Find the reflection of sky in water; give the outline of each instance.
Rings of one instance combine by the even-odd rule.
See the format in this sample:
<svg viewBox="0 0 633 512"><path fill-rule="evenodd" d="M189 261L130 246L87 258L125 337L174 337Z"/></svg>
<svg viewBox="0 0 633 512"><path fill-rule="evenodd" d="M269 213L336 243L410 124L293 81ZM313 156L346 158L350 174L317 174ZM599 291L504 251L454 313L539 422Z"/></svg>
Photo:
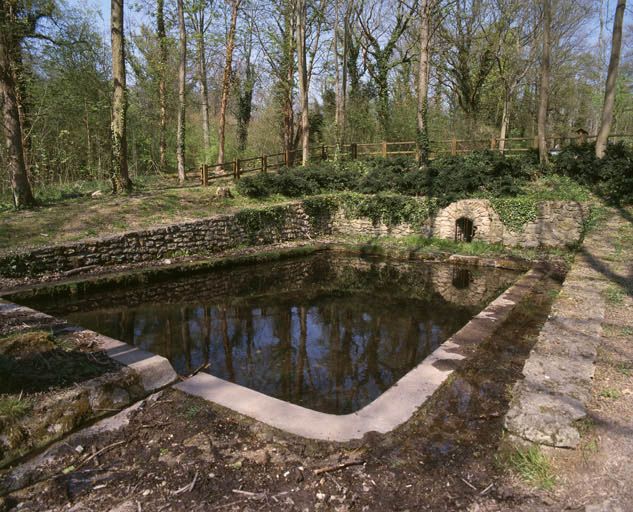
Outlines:
<svg viewBox="0 0 633 512"><path fill-rule="evenodd" d="M428 282L420 281L419 287L428 291L409 297L394 283L393 296L384 293L384 282L379 294L370 289L349 293L339 293L332 276L324 272L323 277L329 288L311 293L320 283L316 280L291 293L276 293L272 290L256 290L249 296L238 300L234 297L200 299L198 303L174 304L156 303L81 312L68 315L74 322L148 350L168 357L178 372L186 375L204 366L209 373L276 397L322 411L341 414L356 411L376 398L467 322L481 307L467 307L449 303L431 289ZM370 268L366 277L371 284L373 277Z"/></svg>

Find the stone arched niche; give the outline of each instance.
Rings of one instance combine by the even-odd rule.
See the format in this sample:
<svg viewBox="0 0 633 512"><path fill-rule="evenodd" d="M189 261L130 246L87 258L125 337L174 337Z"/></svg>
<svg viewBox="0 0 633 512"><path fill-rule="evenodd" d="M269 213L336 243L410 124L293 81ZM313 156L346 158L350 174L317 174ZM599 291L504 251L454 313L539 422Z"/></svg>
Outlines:
<svg viewBox="0 0 633 512"><path fill-rule="evenodd" d="M475 233L475 228L473 220L466 217L461 217L456 220L455 225L455 241L471 242L474 237Z"/></svg>
<svg viewBox="0 0 633 512"><path fill-rule="evenodd" d="M472 227L472 235L471 240L464 239L464 241L481 240L491 243L499 243L503 241L504 227L499 217L488 200L480 199L469 199L455 202L440 211L436 217L434 223L433 236L444 239L456 240L459 227L464 228ZM466 219L472 223L469 227L463 219Z"/></svg>

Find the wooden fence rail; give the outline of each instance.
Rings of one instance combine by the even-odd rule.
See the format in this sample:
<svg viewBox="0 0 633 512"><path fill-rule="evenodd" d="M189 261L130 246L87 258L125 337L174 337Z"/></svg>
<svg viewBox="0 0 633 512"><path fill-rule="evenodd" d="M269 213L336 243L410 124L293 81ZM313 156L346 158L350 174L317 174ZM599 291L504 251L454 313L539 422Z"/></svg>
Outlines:
<svg viewBox="0 0 633 512"><path fill-rule="evenodd" d="M283 167L294 167L301 157L301 149L240 159L219 164L202 164L196 169L189 170L198 172L201 185L208 186L211 180L230 177L236 180L248 173L277 171ZM317 145L309 147L309 161L325 161L334 157L351 160L377 156L385 158L393 156L413 156L419 159L419 148L415 141L383 141L375 143L353 143L338 145ZM534 137L510 137L503 139L494 137L489 139L449 139L430 142L430 159L446 156L463 155L486 149L506 154L517 154L538 148L538 139ZM551 151L567 146L595 140L596 136L580 135L563 137L547 137L547 144ZM633 141L633 134L613 134L608 137L611 142L624 141Z"/></svg>

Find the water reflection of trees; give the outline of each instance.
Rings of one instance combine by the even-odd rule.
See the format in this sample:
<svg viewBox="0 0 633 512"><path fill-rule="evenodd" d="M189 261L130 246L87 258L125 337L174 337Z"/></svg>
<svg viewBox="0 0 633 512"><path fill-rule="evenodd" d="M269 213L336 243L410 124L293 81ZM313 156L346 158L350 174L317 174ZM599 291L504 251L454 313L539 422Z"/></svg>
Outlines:
<svg viewBox="0 0 633 512"><path fill-rule="evenodd" d="M197 277L188 282L154 285L141 289L135 299L128 290L124 295L110 294L72 305L72 310L84 310L70 317L77 323L168 357L179 373L188 374L203 368L215 375L277 397L323 411L342 413L358 409L378 396L469 320L484 304L451 300L464 278L455 283L451 267L323 255L254 268L247 272L243 269L225 272L219 279ZM514 276L481 272L485 283L482 294L494 292L499 283ZM478 274L457 294L467 296L480 279Z"/></svg>
<svg viewBox="0 0 633 512"><path fill-rule="evenodd" d="M168 357L181 374L187 374L206 366L210 373L289 401L325 411L340 413L352 411L376 398L468 320L473 313L469 309L452 307L440 299L432 301L398 301L391 303L366 296L322 296L308 303L292 301L247 301L242 304L225 304L176 306L170 305L121 311L115 314L95 315L93 328Z"/></svg>

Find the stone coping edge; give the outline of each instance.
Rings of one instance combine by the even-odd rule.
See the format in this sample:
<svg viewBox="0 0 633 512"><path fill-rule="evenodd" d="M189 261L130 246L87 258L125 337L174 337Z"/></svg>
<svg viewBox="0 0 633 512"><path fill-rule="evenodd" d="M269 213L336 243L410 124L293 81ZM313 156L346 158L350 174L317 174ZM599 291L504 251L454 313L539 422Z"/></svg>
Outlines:
<svg viewBox="0 0 633 512"><path fill-rule="evenodd" d="M479 344L492 335L520 301L528 295L534 287L547 273L545 266L537 265L526 273L514 284L492 302L459 331L441 345L418 365L384 393L372 402L356 412L344 415L337 415L318 412L265 395L259 392L204 373L200 373L174 386L178 390L204 399L284 431L307 438L337 442L345 442L361 438L369 432L387 433L410 419L419 407L444 383L461 361L466 358L465 349Z"/></svg>

